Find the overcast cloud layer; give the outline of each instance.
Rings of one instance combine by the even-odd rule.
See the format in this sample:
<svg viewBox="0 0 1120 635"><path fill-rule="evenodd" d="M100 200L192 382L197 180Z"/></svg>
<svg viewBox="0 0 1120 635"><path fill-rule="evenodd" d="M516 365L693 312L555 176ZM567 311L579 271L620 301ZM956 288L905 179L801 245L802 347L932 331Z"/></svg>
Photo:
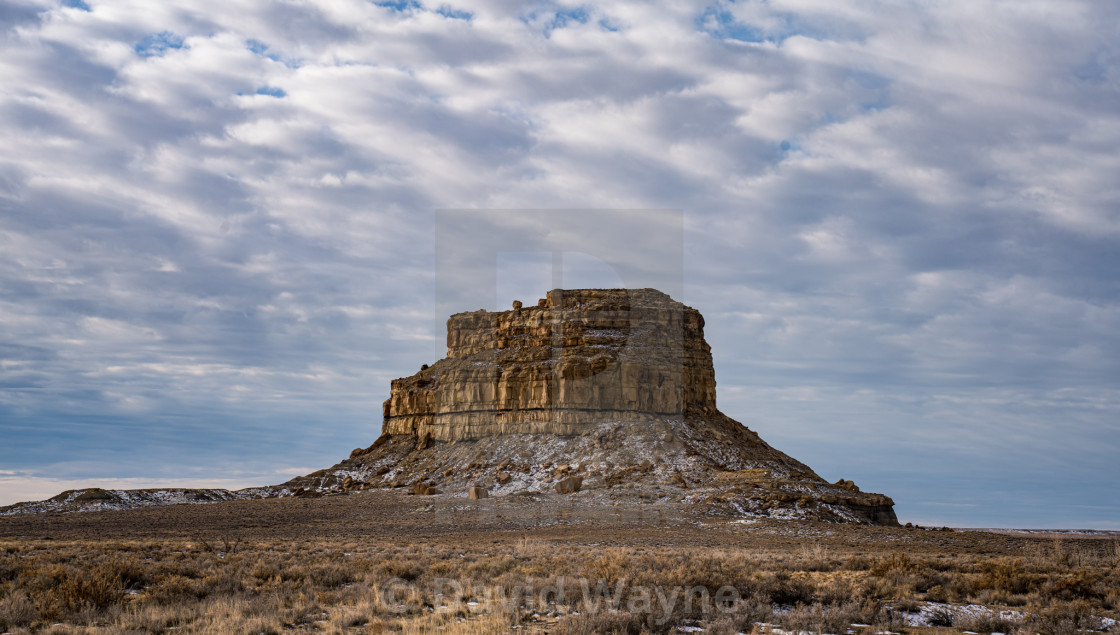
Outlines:
<svg viewBox="0 0 1120 635"><path fill-rule="evenodd" d="M901 520L936 524L1120 528L1120 73L1120 5L1111 2L963 0L929 3L846 0L587 5L553 3L194 0L189 3L7 0L0 16L0 504L38 497L80 482L264 484L329 465L376 438L389 383L441 355L443 333L436 331L435 209L676 209L684 219L682 300L703 312L714 351L721 409L831 480L843 477L894 497ZM553 285L548 266L499 273L498 288L531 303ZM614 286L618 281L590 266L565 286Z"/></svg>

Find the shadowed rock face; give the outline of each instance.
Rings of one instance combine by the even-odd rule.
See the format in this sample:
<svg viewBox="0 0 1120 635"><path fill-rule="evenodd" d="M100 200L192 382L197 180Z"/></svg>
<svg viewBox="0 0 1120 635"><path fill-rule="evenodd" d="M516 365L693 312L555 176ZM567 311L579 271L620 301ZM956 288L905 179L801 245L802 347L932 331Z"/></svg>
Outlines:
<svg viewBox="0 0 1120 635"><path fill-rule="evenodd" d="M427 435L438 441L457 441L511 433L578 434L606 420L630 421L649 416L676 417L715 411L715 382L710 348L703 339L703 319L699 312L654 289L562 290L553 290L535 306L494 313L483 311L455 314L448 321L448 357L412 376L392 381L391 396L383 405L384 433Z"/></svg>
<svg viewBox="0 0 1120 635"><path fill-rule="evenodd" d="M478 311L453 315L447 322L448 356L413 376L392 381L390 398L383 403L383 436L372 447L357 451L336 472L372 476L363 487L404 487L414 483L437 484L447 492L485 485L496 495L552 491L563 478L582 478L581 496L669 501L707 512L897 525L892 501L884 495L863 492L846 480L830 485L803 464L766 444L757 434L717 410L712 353L703 336L704 319L699 312L654 289L556 289L532 307L515 302L512 310L501 312ZM330 491L335 483L327 473L316 483L297 479L301 487Z"/></svg>

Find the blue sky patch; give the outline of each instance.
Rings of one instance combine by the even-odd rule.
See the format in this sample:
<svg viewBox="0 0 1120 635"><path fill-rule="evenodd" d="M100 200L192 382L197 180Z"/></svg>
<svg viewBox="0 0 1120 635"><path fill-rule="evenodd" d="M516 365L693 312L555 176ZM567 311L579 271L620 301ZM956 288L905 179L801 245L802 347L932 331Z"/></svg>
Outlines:
<svg viewBox="0 0 1120 635"><path fill-rule="evenodd" d="M802 147L799 141L795 139L787 139L782 141L781 141L778 147L781 153L785 154L802 150Z"/></svg>
<svg viewBox="0 0 1120 635"><path fill-rule="evenodd" d="M560 28L564 28L573 22L581 24L586 24L589 19L588 11L583 7L578 7L574 9L558 11L550 24L551 29Z"/></svg>
<svg viewBox="0 0 1120 635"><path fill-rule="evenodd" d="M282 63L289 68L300 68L300 61L295 59L285 59L275 52L271 50L270 46L256 39L248 39L246 42L246 47L255 54L270 60Z"/></svg>
<svg viewBox="0 0 1120 635"><path fill-rule="evenodd" d="M255 54L263 56L274 60L278 60L278 57L273 53L268 53L269 45L254 39L250 39L246 41L246 45L249 50Z"/></svg>
<svg viewBox="0 0 1120 635"><path fill-rule="evenodd" d="M422 5L415 0L386 0L388 1L374 2L375 5L393 10L399 12L403 12L414 9L421 9Z"/></svg>
<svg viewBox="0 0 1120 635"><path fill-rule="evenodd" d="M139 43L134 46L135 52L142 57L158 57L162 56L169 50L180 49L184 47L184 42L183 38L174 34L169 31L164 31L146 37Z"/></svg>
<svg viewBox="0 0 1120 635"><path fill-rule="evenodd" d="M795 35L800 35L820 40L834 39L838 38L847 39L859 38L860 34L845 25L829 23L827 30L794 14L784 13L775 13L771 17L775 19L775 25L768 27L749 23L739 20L723 3L708 7L694 19L697 30L717 38L744 42L759 43L765 42L779 44L786 39Z"/></svg>
<svg viewBox="0 0 1120 635"><path fill-rule="evenodd" d="M528 25L540 27L547 39L554 30L565 28L573 24L586 24L590 19L590 14L585 6L568 9L561 9L554 12L546 12L542 13L534 12L521 17L521 21Z"/></svg>
<svg viewBox="0 0 1120 635"><path fill-rule="evenodd" d="M469 21L473 18L473 13L469 11L455 9L447 5L443 5L436 10L436 13L448 18Z"/></svg>
<svg viewBox="0 0 1120 635"><path fill-rule="evenodd" d="M621 26L616 23L609 17L603 17L598 22L599 26L604 30L612 32L617 32L621 30Z"/></svg>
<svg viewBox="0 0 1120 635"><path fill-rule="evenodd" d="M63 6L70 8L75 8L87 12L91 12L91 8L87 3L82 0L63 0Z"/></svg>
<svg viewBox="0 0 1120 635"><path fill-rule="evenodd" d="M265 86L257 89L256 94L269 96L278 98L282 98L286 96L286 92L280 88Z"/></svg>
<svg viewBox="0 0 1120 635"><path fill-rule="evenodd" d="M804 149L799 138L789 138L783 140L776 144L774 155L775 160L780 163L794 154L803 152Z"/></svg>
<svg viewBox="0 0 1120 635"><path fill-rule="evenodd" d="M729 39L746 42L760 43L768 40L765 33L762 29L755 26L737 21L729 11L715 7L709 7L695 19L696 26L700 31L722 39Z"/></svg>

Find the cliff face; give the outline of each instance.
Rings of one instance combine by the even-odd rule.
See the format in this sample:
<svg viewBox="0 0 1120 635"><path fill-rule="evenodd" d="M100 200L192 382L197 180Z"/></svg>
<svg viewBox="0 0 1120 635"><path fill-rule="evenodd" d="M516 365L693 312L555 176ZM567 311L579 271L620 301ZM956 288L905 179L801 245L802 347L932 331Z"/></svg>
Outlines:
<svg viewBox="0 0 1120 635"><path fill-rule="evenodd" d="M515 433L577 434L604 421L630 421L649 416L681 416L715 411L715 382L710 349L703 337L703 319L699 312L654 289L562 290L556 289L535 305L496 313L481 311L452 315L447 324L448 357L412 376L392 381L390 398L383 405L385 433L427 435L438 441L452 441Z"/></svg>
<svg viewBox="0 0 1120 635"><path fill-rule="evenodd" d="M705 341L701 313L654 289L556 289L530 307L514 301L512 311L453 314L447 322L447 357L413 375L392 382L390 398L383 403L383 437L335 468L292 481L290 487L306 492L373 487L411 487L418 493L491 490L496 494L538 495L554 488L570 496L575 479L590 501L655 500L703 513L814 519L896 525L892 501L884 495L862 492L849 481L828 484L807 466L768 445L757 434L717 410L711 349Z"/></svg>

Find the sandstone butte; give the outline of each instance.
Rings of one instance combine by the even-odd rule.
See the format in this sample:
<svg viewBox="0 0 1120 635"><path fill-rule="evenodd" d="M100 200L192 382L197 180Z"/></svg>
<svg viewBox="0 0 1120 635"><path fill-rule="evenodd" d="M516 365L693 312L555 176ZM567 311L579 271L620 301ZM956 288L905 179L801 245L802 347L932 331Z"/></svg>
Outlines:
<svg viewBox="0 0 1120 635"><path fill-rule="evenodd" d="M479 311L454 314L447 321L447 356L409 377L394 380L383 408L382 436L368 448L355 450L346 462L286 484L305 493L401 486L413 491L466 497L470 487L484 488L490 496L562 492L594 501L627 499L683 505L698 514L706 513L812 519L875 524L898 524L890 497L861 491L850 481L827 482L805 465L770 446L754 432L718 411L711 349L704 339L704 320L699 312L654 289L555 289L530 307L515 301L510 311Z"/></svg>

